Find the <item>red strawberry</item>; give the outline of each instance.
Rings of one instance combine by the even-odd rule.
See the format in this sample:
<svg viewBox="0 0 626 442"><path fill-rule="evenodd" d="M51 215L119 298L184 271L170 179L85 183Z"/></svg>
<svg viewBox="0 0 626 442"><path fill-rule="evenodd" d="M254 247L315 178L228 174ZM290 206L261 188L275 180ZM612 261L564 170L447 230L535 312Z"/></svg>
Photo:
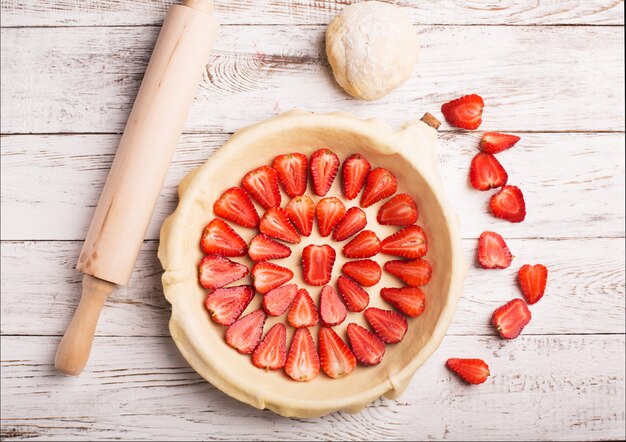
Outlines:
<svg viewBox="0 0 626 442"><path fill-rule="evenodd" d="M354 323L350 323L347 327L347 331L351 347L354 354L359 362L367 366L372 366L380 363L385 353L385 344L379 339L377 335L366 329Z"/></svg>
<svg viewBox="0 0 626 442"><path fill-rule="evenodd" d="M472 160L470 168L470 180L472 187L478 190L485 191L494 188L502 187L508 181L508 176L505 170L495 157L493 155L486 153L478 153Z"/></svg>
<svg viewBox="0 0 626 442"><path fill-rule="evenodd" d="M288 318L288 322L295 328L304 328L314 326L318 323L319 319L317 309L314 302L306 289L299 289L289 311Z"/></svg>
<svg viewBox="0 0 626 442"><path fill-rule="evenodd" d="M315 212L318 225L318 229L321 236L326 237L330 235L333 230L340 222L344 217L346 213L346 209L343 203L338 198L332 197L326 197L328 198L322 198L318 203Z"/></svg>
<svg viewBox="0 0 626 442"><path fill-rule="evenodd" d="M395 175L383 168L378 168L371 171L368 176L364 192L360 203L361 207L366 208L394 194L397 189L397 181Z"/></svg>
<svg viewBox="0 0 626 442"><path fill-rule="evenodd" d="M531 313L526 304L522 299L516 298L495 310L492 316L492 323L499 333L502 338L507 339L513 339L519 336L524 327L528 324L531 318Z"/></svg>
<svg viewBox="0 0 626 442"><path fill-rule="evenodd" d="M252 260L257 262L284 258L291 255L291 249L285 245L276 241L264 234L258 234L251 240L248 252L249 255Z"/></svg>
<svg viewBox="0 0 626 442"><path fill-rule="evenodd" d="M296 381L305 382L309 381L315 378L319 372L320 368L320 360L312 337L308 329L301 328L296 330L292 340L285 367L285 371L289 377Z"/></svg>
<svg viewBox="0 0 626 442"><path fill-rule="evenodd" d="M408 328L408 324L406 318L402 315L393 311L371 307L365 310L364 314L367 321L381 340L388 344L394 344L400 342L404 337Z"/></svg>
<svg viewBox="0 0 626 442"><path fill-rule="evenodd" d="M214 322L227 326L236 321L252 300L254 296L254 291L252 287L247 285L225 288L219 288L208 294L204 305L211 315Z"/></svg>
<svg viewBox="0 0 626 442"><path fill-rule="evenodd" d="M340 275L337 280L338 289L347 307L350 311L357 312L363 311L369 303L369 296L367 292L353 280L347 276Z"/></svg>
<svg viewBox="0 0 626 442"><path fill-rule="evenodd" d="M528 304L534 304L540 300L544 295L548 274L548 270L544 265L540 264L533 265L533 266L526 264L519 268L518 277L524 296Z"/></svg>
<svg viewBox="0 0 626 442"><path fill-rule="evenodd" d="M502 269L510 267L512 256L510 251L502 236L494 232L486 231L480 235L477 255L480 265L485 269Z"/></svg>
<svg viewBox="0 0 626 442"><path fill-rule="evenodd" d="M482 113L484 105L483 99L477 95L473 94L471 95L466 95L442 105L441 110L446 120L452 125L460 128L472 130L477 129L480 125L482 121Z"/></svg>
<svg viewBox="0 0 626 442"><path fill-rule="evenodd" d="M206 255L199 264L199 280L201 285L205 288L211 290L219 288L244 277L249 273L248 267L244 265L223 257L212 255Z"/></svg>
<svg viewBox="0 0 626 442"><path fill-rule="evenodd" d="M376 262L369 259L365 259L363 260L349 261L344 264L342 268L342 272L353 279L362 286L369 287L378 283L381 277L381 268Z"/></svg>
<svg viewBox="0 0 626 442"><path fill-rule="evenodd" d="M296 244L300 243L300 237L293 225L292 225L286 212L282 207L274 207L267 210L263 216L260 222L259 228L261 232L272 237L288 242Z"/></svg>
<svg viewBox="0 0 626 442"><path fill-rule="evenodd" d="M293 278L293 273L290 269L276 265L270 262L261 262L255 264L252 269L252 275L254 282L254 286L257 292L265 294L274 289L281 286Z"/></svg>
<svg viewBox="0 0 626 442"><path fill-rule="evenodd" d="M359 154L354 154L344 161L342 168L343 188L345 197L349 200L352 200L357 197L361 190L370 171L371 167L370 163L363 157Z"/></svg>
<svg viewBox="0 0 626 442"><path fill-rule="evenodd" d="M201 239L201 248L205 254L211 254L229 257L245 255L247 248L247 244L227 223L217 217L206 226Z"/></svg>
<svg viewBox="0 0 626 442"><path fill-rule="evenodd" d="M256 310L239 319L227 328L225 339L228 345L235 349L240 353L244 354L248 354L252 353L259 343L261 339L264 324L267 317L265 313L261 310Z"/></svg>
<svg viewBox="0 0 626 442"><path fill-rule="evenodd" d="M266 369L277 370L283 368L286 362L286 328L284 324L280 323L276 323L267 333L261 342L254 351L252 358L252 362L256 367Z"/></svg>
<svg viewBox="0 0 626 442"><path fill-rule="evenodd" d="M499 133L493 132L487 132L483 134L481 139L480 144L482 151L487 153L494 154L501 152L510 148L514 146L520 139L520 137L513 135Z"/></svg>
<svg viewBox="0 0 626 442"><path fill-rule="evenodd" d="M285 208L285 210L290 220L293 224L303 236L310 236L313 226L314 215L315 209L315 205L311 198L307 196L297 196L290 201Z"/></svg>
<svg viewBox="0 0 626 442"><path fill-rule="evenodd" d="M328 284L332 276L332 271L336 256L335 250L330 246L325 244L320 246L316 245L309 245L304 248L302 252L302 262L304 278L308 285L321 286Z"/></svg>
<svg viewBox="0 0 626 442"><path fill-rule="evenodd" d="M416 287L405 287L401 288L383 288L380 293L382 298L408 317L416 317L422 314L425 308L425 296L422 290Z"/></svg>
<svg viewBox="0 0 626 442"><path fill-rule="evenodd" d="M397 277L410 286L422 286L430 281L432 270L428 262L424 259L416 259L414 260L395 260L389 261L384 264L384 269L391 274Z"/></svg>
<svg viewBox="0 0 626 442"><path fill-rule="evenodd" d="M343 255L349 258L368 258L378 254L381 248L381 242L373 231L365 230L361 232L343 247Z"/></svg>
<svg viewBox="0 0 626 442"><path fill-rule="evenodd" d="M216 215L231 221L244 227L257 227L259 223L259 216L247 192L239 187L234 187L225 191L214 204L214 211Z"/></svg>
<svg viewBox="0 0 626 442"><path fill-rule="evenodd" d="M263 308L266 313L271 316L280 316L290 307L298 291L298 288L296 284L287 284L273 289L263 296Z"/></svg>
<svg viewBox="0 0 626 442"><path fill-rule="evenodd" d="M365 212L361 209L357 207L353 207L348 209L344 217L337 225L333 233L332 238L336 241L343 241L366 227L367 221Z"/></svg>
<svg viewBox="0 0 626 442"><path fill-rule="evenodd" d="M525 201L521 190L515 186L509 185L504 185L500 191L492 196L490 202L490 208L492 213L495 217L507 220L516 223L523 221L526 215Z"/></svg>
<svg viewBox="0 0 626 442"><path fill-rule="evenodd" d="M273 207L280 206L281 198L277 173L271 166L261 166L245 175L242 181L242 185L247 192L265 209Z"/></svg>
<svg viewBox="0 0 626 442"><path fill-rule="evenodd" d="M339 378L349 374L353 371L356 365L356 358L349 348L337 334L333 329L326 327L321 327L319 330L318 339L320 360L322 369L330 378Z"/></svg>
<svg viewBox="0 0 626 442"><path fill-rule="evenodd" d="M333 287L327 285L322 288L320 299L320 317L324 325L330 327L341 324L345 319L347 315L347 311L346 308L340 299Z"/></svg>
<svg viewBox="0 0 626 442"><path fill-rule="evenodd" d="M307 185L308 175L308 159L306 155L299 153L278 155L273 162L273 166L277 173L280 181L286 193L291 197L301 196L305 193Z"/></svg>
<svg viewBox="0 0 626 442"><path fill-rule="evenodd" d="M418 217L417 207L413 199L407 194L398 194L381 206L378 212L377 219L378 223L383 225L406 226L413 224L417 221Z"/></svg>
<svg viewBox="0 0 626 442"><path fill-rule="evenodd" d="M310 170L315 194L319 196L325 196L331 187L338 171L340 161L336 154L328 149L321 149L312 154L310 161Z"/></svg>
<svg viewBox="0 0 626 442"><path fill-rule="evenodd" d="M471 384L481 384L485 382L490 373L488 365L482 359L469 359L451 358L447 360L446 365L449 369L461 377L462 379Z"/></svg>
<svg viewBox="0 0 626 442"><path fill-rule="evenodd" d="M416 225L413 225L405 228L386 238L382 241L381 248L382 253L413 259L422 257L427 253L427 240L426 235L422 228Z"/></svg>

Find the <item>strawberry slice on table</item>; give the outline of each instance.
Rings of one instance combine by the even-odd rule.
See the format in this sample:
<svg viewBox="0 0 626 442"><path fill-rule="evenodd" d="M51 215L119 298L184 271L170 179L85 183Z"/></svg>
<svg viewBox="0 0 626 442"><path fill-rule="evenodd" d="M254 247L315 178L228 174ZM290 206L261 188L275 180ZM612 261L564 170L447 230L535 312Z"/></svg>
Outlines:
<svg viewBox="0 0 626 442"><path fill-rule="evenodd" d="M356 198L360 192L371 169L371 165L364 157L359 154L354 154L344 161L342 168L342 176L344 195L348 200L352 200Z"/></svg>
<svg viewBox="0 0 626 442"><path fill-rule="evenodd" d="M309 245L304 248L302 252L302 256L303 276L308 285L321 286L328 284L332 276L332 271L336 256L336 251L330 246L325 244L323 245Z"/></svg>
<svg viewBox="0 0 626 442"><path fill-rule="evenodd" d="M251 240L248 252L249 257L254 261L260 262L275 259L279 259L291 256L291 249L287 246L274 240L265 234L258 234Z"/></svg>
<svg viewBox="0 0 626 442"><path fill-rule="evenodd" d="M468 383L473 384L481 384L485 382L488 376L490 376L490 371L488 365L483 360L479 359L451 358L447 360L446 365L449 369L455 373Z"/></svg>
<svg viewBox="0 0 626 442"><path fill-rule="evenodd" d="M354 312L360 312L364 310L369 303L369 294L351 278L341 275L340 275L337 280L338 289L348 309Z"/></svg>
<svg viewBox="0 0 626 442"><path fill-rule="evenodd" d="M406 318L402 315L394 311L371 307L365 310L364 314L367 321L381 340L388 344L394 344L403 340L408 328L408 324Z"/></svg>
<svg viewBox="0 0 626 442"><path fill-rule="evenodd" d="M360 204L361 207L366 208L394 194L397 190L397 181L395 175L386 169L382 168L378 168L371 171L368 175L364 192Z"/></svg>
<svg viewBox="0 0 626 442"><path fill-rule="evenodd" d="M335 326L341 324L346 319L347 313L346 308L340 299L337 293L333 287L327 285L322 288L320 299L320 317L323 324L329 327Z"/></svg>
<svg viewBox="0 0 626 442"><path fill-rule="evenodd" d="M306 289L299 289L289 311L288 318L289 324L296 328L304 328L314 326L318 323L319 319L318 311L314 302Z"/></svg>
<svg viewBox="0 0 626 442"><path fill-rule="evenodd" d="M291 243L298 244L301 240L299 235L295 228L291 223L285 209L278 207L274 207L267 210L260 221L259 230L263 233L274 238L282 240Z"/></svg>
<svg viewBox="0 0 626 442"><path fill-rule="evenodd" d="M383 288L380 293L382 298L408 317L416 317L422 314L425 308L425 297L424 293L420 288L414 287L405 287L401 288Z"/></svg>
<svg viewBox="0 0 626 442"><path fill-rule="evenodd" d="M349 208L342 220L338 223L333 232L332 238L336 241L343 241L360 231L367 225L367 218L365 212L361 209L357 207Z"/></svg>
<svg viewBox="0 0 626 442"><path fill-rule="evenodd" d="M352 372L356 366L356 358L350 349L334 330L328 327L320 327L318 337L319 353L322 370L331 378L340 378Z"/></svg>
<svg viewBox="0 0 626 442"><path fill-rule="evenodd" d="M512 255L507 245L502 236L497 233L489 231L485 231L480 236L477 254L479 263L483 269L501 269L508 268L512 261Z"/></svg>
<svg viewBox="0 0 626 442"><path fill-rule="evenodd" d="M254 282L254 286L257 292L265 294L274 289L281 286L293 278L293 273L290 269L268 262L259 262L254 265L252 269L252 275Z"/></svg>
<svg viewBox="0 0 626 442"><path fill-rule="evenodd" d="M351 348L357 360L362 364L368 366L376 365L380 363L385 353L385 345L376 334L354 323L350 323L347 327L347 332Z"/></svg>
<svg viewBox="0 0 626 442"><path fill-rule="evenodd" d="M340 223L346 214L346 209L343 203L338 198L332 197L328 197L326 198L322 198L318 203L315 211L315 215L317 220L319 233L322 237L326 237L330 235L335 227Z"/></svg>
<svg viewBox="0 0 626 442"><path fill-rule="evenodd" d="M239 187L232 187L224 192L214 204L214 211L217 216L226 219L244 227L257 227L259 223L259 216L247 192Z"/></svg>
<svg viewBox="0 0 626 442"><path fill-rule="evenodd" d="M295 381L305 382L310 381L316 377L320 369L320 360L312 337L308 329L301 328L296 330L292 340L285 367L286 374Z"/></svg>
<svg viewBox="0 0 626 442"><path fill-rule="evenodd" d="M370 287L376 284L380 281L382 271L379 265L375 261L369 259L349 261L344 264L341 271L347 276L351 278L361 285L361 286Z"/></svg>
<svg viewBox="0 0 626 442"><path fill-rule="evenodd" d="M343 255L349 258L368 258L374 256L380 252L381 246L381 242L373 231L368 230L364 230L343 247Z"/></svg>
<svg viewBox="0 0 626 442"><path fill-rule="evenodd" d="M540 264L533 265L533 266L526 264L521 267L518 272L518 278L524 296L528 304L534 304L542 298L545 292L548 274L548 270L544 265Z"/></svg>
<svg viewBox="0 0 626 442"><path fill-rule="evenodd" d="M263 308L266 313L271 316L280 316L291 306L298 292L298 288L296 284L287 284L269 291L263 298Z"/></svg>
<svg viewBox="0 0 626 442"><path fill-rule="evenodd" d="M429 282L432 272L431 266L429 264L425 259L417 259L413 260L395 260L389 261L384 264L384 269L389 273L397 277L408 285L411 286L416 287L424 285Z"/></svg>
<svg viewBox="0 0 626 442"><path fill-rule="evenodd" d="M315 194L319 196L325 196L330 189L337 174L340 161L336 154L328 149L321 149L312 154L310 161L310 170Z"/></svg>
<svg viewBox="0 0 626 442"><path fill-rule="evenodd" d="M520 139L520 137L514 135L498 133L494 132L487 132L483 134L480 142L480 146L483 152L494 154L501 152L510 148L514 146Z"/></svg>
<svg viewBox="0 0 626 442"><path fill-rule="evenodd" d="M416 204L412 198L407 194L398 194L382 205L379 210L377 216L378 223L383 225L406 226L414 224L418 219L418 212Z"/></svg>
<svg viewBox="0 0 626 442"><path fill-rule="evenodd" d="M239 319L227 328L225 339L228 345L235 349L240 353L245 354L249 354L253 352L260 342L264 326L267 316L262 310L256 310Z"/></svg>
<svg viewBox="0 0 626 442"><path fill-rule="evenodd" d="M271 166L262 166L249 172L243 177L242 184L243 188L265 209L273 207L280 206L281 198L277 173Z"/></svg>
<svg viewBox="0 0 626 442"><path fill-rule="evenodd" d="M477 94L466 95L446 103L442 105L441 110L448 123L454 126L465 129L473 130L478 128L482 122L482 114L484 106L484 100L478 95Z"/></svg>
<svg viewBox="0 0 626 442"><path fill-rule="evenodd" d="M247 243L227 223L217 217L209 223L204 230L201 239L201 248L205 254L212 255L218 255L227 257L244 256L247 250Z"/></svg>
<svg viewBox="0 0 626 442"><path fill-rule="evenodd" d="M277 156L273 162L273 167L276 171L279 179L286 193L291 197L301 196L305 193L307 185L308 175L308 160L307 156L301 153L291 153Z"/></svg>
<svg viewBox="0 0 626 442"><path fill-rule="evenodd" d="M428 245L426 235L423 229L416 225L412 225L401 230L384 239L381 244L381 253L414 259L424 256L427 252Z"/></svg>
<svg viewBox="0 0 626 442"><path fill-rule="evenodd" d="M206 255L199 264L199 283L205 288L211 290L219 288L245 277L249 272L248 267L244 265L223 257L212 255Z"/></svg>
<svg viewBox="0 0 626 442"><path fill-rule="evenodd" d="M521 191L518 187L510 185L504 185L500 191L492 196L490 202L490 207L491 211L494 216L514 223L518 223L524 220L526 215L525 201Z"/></svg>
<svg viewBox="0 0 626 442"><path fill-rule="evenodd" d="M519 336L524 327L528 324L531 318L531 313L523 299L516 298L495 310L492 316L492 323L499 333L502 338L507 339L513 339Z"/></svg>
<svg viewBox="0 0 626 442"><path fill-rule="evenodd" d="M250 303L254 296L254 289L248 285L244 285L233 287L217 289L208 294L205 300L205 307L211 315L213 321L221 325L228 326L235 322L240 316Z"/></svg>
<svg viewBox="0 0 626 442"><path fill-rule="evenodd" d="M505 185L508 179L508 174L496 158L496 157L491 154L482 152L475 155L470 166L470 180L472 187L478 190L485 191Z"/></svg>
<svg viewBox="0 0 626 442"><path fill-rule="evenodd" d="M307 196L297 196L290 201L285 208L285 210L290 220L300 233L301 235L309 237L312 232L315 209L315 205L312 199Z"/></svg>
<svg viewBox="0 0 626 442"><path fill-rule="evenodd" d="M284 324L280 323L276 323L267 333L263 339L253 352L252 358L252 362L256 367L268 370L278 370L285 366L287 356L286 347L286 328Z"/></svg>

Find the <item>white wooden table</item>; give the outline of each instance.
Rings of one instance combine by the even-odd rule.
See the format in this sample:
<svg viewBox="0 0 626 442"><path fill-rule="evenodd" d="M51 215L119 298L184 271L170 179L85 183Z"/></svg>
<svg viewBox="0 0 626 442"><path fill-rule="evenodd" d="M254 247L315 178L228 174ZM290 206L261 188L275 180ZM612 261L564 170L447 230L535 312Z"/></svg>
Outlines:
<svg viewBox="0 0 626 442"><path fill-rule="evenodd" d="M216 3L222 28L166 183L130 286L117 292L104 307L90 363L80 378L58 376L52 365L54 351L79 298L81 276L74 268L81 244L169 1L1 0L2 85L2 277L1 306L2 384L1 389L2 439L447 439L625 439L624 178L624 3L616 0L463 1L403 0L421 36L422 54L411 81L378 103L362 103L345 96L334 83L322 51L325 25L347 2L327 0L223 0ZM236 128L293 108L323 112L341 110L364 116L376 116L396 125L430 111L438 115L440 104L464 93L480 93L487 103L481 129L515 132L523 138L517 147L499 156L513 182L524 189L528 207L527 221L518 225L496 220L486 210L487 195L470 189L466 177L480 134L458 131L444 124L438 149L440 167L461 220L464 246L472 266L454 321L441 347L416 375L407 392L398 401L378 400L359 414L336 413L319 419L288 419L235 402L204 381L182 359L167 332L169 308L162 294L156 250L160 223L176 204L175 187L180 179L214 152ZM496 336L488 320L493 309L519 294L514 273L522 263L542 262L551 269L546 297L532 308L533 319L520 338L507 343ZM496 230L506 237L516 259L506 271L482 271L474 263L476 239L483 230ZM494 375L482 386L467 387L444 368L444 360L453 356L486 358Z"/></svg>

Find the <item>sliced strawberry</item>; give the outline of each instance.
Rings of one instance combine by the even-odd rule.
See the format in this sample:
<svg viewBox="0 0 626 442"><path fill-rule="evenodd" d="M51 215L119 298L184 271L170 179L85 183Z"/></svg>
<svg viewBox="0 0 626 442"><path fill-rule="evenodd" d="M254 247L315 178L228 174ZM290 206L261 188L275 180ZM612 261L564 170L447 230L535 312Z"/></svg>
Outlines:
<svg viewBox="0 0 626 442"><path fill-rule="evenodd" d="M256 310L239 319L227 328L225 339L228 345L232 347L242 354L251 354L260 342L264 326L267 316L262 310Z"/></svg>
<svg viewBox="0 0 626 442"><path fill-rule="evenodd" d="M223 257L212 255L206 255L199 264L199 283L205 288L211 290L219 288L245 277L249 272L248 267L244 265Z"/></svg>
<svg viewBox="0 0 626 442"><path fill-rule="evenodd" d="M422 290L416 287L405 287L401 288L383 288L380 293L382 298L408 317L416 317L422 314L425 308L425 296Z"/></svg>
<svg viewBox="0 0 626 442"><path fill-rule="evenodd" d="M471 384L481 384L485 382L490 373L488 365L482 359L471 359L451 358L447 360L446 365L449 369L461 377L465 381Z"/></svg>
<svg viewBox="0 0 626 442"><path fill-rule="evenodd" d="M204 229L200 244L202 249L205 254L214 255L218 255L227 257L244 256L247 250L247 244L227 223L217 217L211 221Z"/></svg>
<svg viewBox="0 0 626 442"><path fill-rule="evenodd" d="M301 196L305 193L307 185L308 175L308 159L306 155L299 153L278 155L273 162L273 166L277 173L280 181L286 193L291 197Z"/></svg>
<svg viewBox="0 0 626 442"><path fill-rule="evenodd" d="M397 277L410 286L416 287L421 286L429 282L432 272L431 266L429 264L425 259L416 259L414 260L395 260L389 261L384 264L384 269L391 274Z"/></svg>
<svg viewBox="0 0 626 442"><path fill-rule="evenodd" d="M330 189L337 174L340 161L336 154L328 149L321 149L312 154L310 161L310 170L315 194L319 196L325 196Z"/></svg>
<svg viewBox="0 0 626 442"><path fill-rule="evenodd" d="M306 289L299 289L289 311L288 318L289 324L296 328L304 328L314 326L318 323L319 317L317 309L314 302Z"/></svg>
<svg viewBox="0 0 626 442"><path fill-rule="evenodd" d="M293 273L290 269L276 265L270 262L259 262L254 265L252 269L252 275L254 282L254 286L257 292L265 294L274 289L281 286L293 278Z"/></svg>
<svg viewBox="0 0 626 442"><path fill-rule="evenodd" d="M521 267L518 272L518 278L525 298L528 304L534 304L540 300L544 295L548 274L548 270L544 265L540 264L533 265L533 266L526 264Z"/></svg>
<svg viewBox="0 0 626 442"><path fill-rule="evenodd" d="M495 310L492 316L492 323L499 333L502 338L507 339L513 339L519 336L524 327L528 324L531 318L531 313L523 299L516 298Z"/></svg>
<svg viewBox="0 0 626 442"><path fill-rule="evenodd" d="M219 288L208 294L204 305L211 315L213 321L221 325L229 326L236 321L252 300L254 296L254 290L251 286L245 285L226 288Z"/></svg>
<svg viewBox="0 0 626 442"><path fill-rule="evenodd" d="M368 258L374 256L380 252L381 246L381 242L373 231L365 230L361 232L343 247L343 255L349 258Z"/></svg>
<svg viewBox="0 0 626 442"><path fill-rule="evenodd" d="M354 323L350 323L347 327L348 336L352 350L357 360L364 365L369 366L376 365L380 363L385 353L385 345L376 334Z"/></svg>
<svg viewBox="0 0 626 442"><path fill-rule="evenodd" d="M280 206L281 198L277 173L271 166L262 166L244 175L242 182L242 186L263 208L268 209L272 207Z"/></svg>
<svg viewBox="0 0 626 442"><path fill-rule="evenodd" d="M369 296L367 292L353 280L347 276L340 275L337 280L338 289L348 309L354 312L360 312L364 310L369 303Z"/></svg>
<svg viewBox="0 0 626 442"><path fill-rule="evenodd" d="M349 348L337 334L333 329L326 327L320 327L318 337L319 353L322 370L331 378L339 378L349 374L353 371L356 365L356 358Z"/></svg>
<svg viewBox="0 0 626 442"><path fill-rule="evenodd" d="M271 316L280 316L290 307L298 291L298 288L296 284L287 284L271 290L263 296L263 308L266 313Z"/></svg>
<svg viewBox="0 0 626 442"><path fill-rule="evenodd" d="M416 225L412 225L401 230L383 240L381 246L381 252L386 254L398 256L412 259L419 258L425 255L427 251L427 240L426 235L422 228Z"/></svg>
<svg viewBox="0 0 626 442"><path fill-rule="evenodd" d="M354 154L344 161L342 168L343 188L345 197L349 200L352 200L357 197L360 192L371 169L370 163L363 157L359 154Z"/></svg>
<svg viewBox="0 0 626 442"><path fill-rule="evenodd" d="M326 237L330 235L333 230L340 222L346 214L346 209L343 203L338 198L332 197L328 197L326 198L322 198L318 203L315 212L318 225L318 229L321 236Z"/></svg>
<svg viewBox="0 0 626 442"><path fill-rule="evenodd" d="M480 144L482 151L487 153L494 154L501 152L510 148L514 146L520 139L520 137L514 135L498 133L494 132L487 132L483 134L481 139Z"/></svg>
<svg viewBox="0 0 626 442"><path fill-rule="evenodd" d="M292 340L285 367L285 371L289 377L296 381L305 382L310 381L316 377L320 369L320 360L312 337L308 329L301 328L296 330Z"/></svg>
<svg viewBox="0 0 626 442"><path fill-rule="evenodd" d="M301 239L293 225L292 225L286 212L282 207L274 207L267 210L260 221L259 230L266 235L291 243L298 244Z"/></svg>
<svg viewBox="0 0 626 442"><path fill-rule="evenodd" d="M324 325L330 327L341 324L345 319L347 315L347 311L346 308L340 299L337 293L333 287L327 285L322 288L320 299L320 317Z"/></svg>
<svg viewBox="0 0 626 442"><path fill-rule="evenodd" d="M362 286L369 287L378 283L381 277L381 268L375 261L369 259L350 261L344 264L341 271L347 276L353 279Z"/></svg>
<svg viewBox="0 0 626 442"><path fill-rule="evenodd" d="M480 125L482 121L482 114L484 103L482 97L474 94L470 95L466 95L442 105L441 110L446 120L452 125L460 128L472 130L477 129Z"/></svg>
<svg viewBox="0 0 626 442"><path fill-rule="evenodd" d="M322 286L328 284L332 276L332 271L336 256L335 250L330 246L325 244L320 246L316 245L309 245L304 248L302 252L302 262L304 279L308 284L316 286Z"/></svg>
<svg viewBox="0 0 626 442"><path fill-rule="evenodd" d="M381 340L388 344L394 344L400 342L404 337L408 328L408 324L406 318L398 312L371 307L365 310L364 314L367 321Z"/></svg>
<svg viewBox="0 0 626 442"><path fill-rule="evenodd" d="M233 222L244 227L257 227L259 223L259 216L247 192L239 187L234 187L225 191L214 204L214 211L216 215Z"/></svg>
<svg viewBox="0 0 626 442"><path fill-rule="evenodd" d="M507 268L510 266L512 259L512 255L502 236L494 232L486 231L480 235L477 254L479 263L483 269L502 269Z"/></svg>
<svg viewBox="0 0 626 442"><path fill-rule="evenodd" d="M378 212L377 219L378 223L383 225L406 226L414 224L418 218L418 214L417 207L413 199L407 194L398 194L381 206Z"/></svg>
<svg viewBox="0 0 626 442"><path fill-rule="evenodd" d="M297 196L290 201L285 208L285 210L290 220L300 233L301 235L309 237L312 232L315 208L315 205L311 198L307 196Z"/></svg>
<svg viewBox="0 0 626 442"><path fill-rule="evenodd" d="M275 259L279 259L287 257L291 255L291 249L285 245L276 241L264 234L258 234L251 240L248 252L249 257L254 261L260 262Z"/></svg>
<svg viewBox="0 0 626 442"><path fill-rule="evenodd" d="M284 324L280 323L276 323L267 333L261 342L254 351L252 357L252 362L256 367L265 369L276 370L283 368L286 362L286 328Z"/></svg>
<svg viewBox="0 0 626 442"><path fill-rule="evenodd" d="M397 181L395 175L383 168L378 168L371 171L368 175L364 192L360 203L361 207L366 208L394 194L397 189Z"/></svg>
<svg viewBox="0 0 626 442"><path fill-rule="evenodd" d="M472 187L478 190L485 191L493 188L497 188L505 185L508 179L507 172L493 155L486 153L478 153L472 160L470 168L470 180Z"/></svg>
<svg viewBox="0 0 626 442"><path fill-rule="evenodd" d="M516 223L523 221L526 215L525 201L521 191L518 187L510 185L506 185L502 187L500 191L492 196L490 202L490 208L493 215L498 218L504 219L511 222Z"/></svg>
<svg viewBox="0 0 626 442"><path fill-rule="evenodd" d="M367 223L366 213L361 209L357 207L353 207L348 209L342 220L338 223L333 232L332 238L336 241L342 241L357 233L365 227Z"/></svg>

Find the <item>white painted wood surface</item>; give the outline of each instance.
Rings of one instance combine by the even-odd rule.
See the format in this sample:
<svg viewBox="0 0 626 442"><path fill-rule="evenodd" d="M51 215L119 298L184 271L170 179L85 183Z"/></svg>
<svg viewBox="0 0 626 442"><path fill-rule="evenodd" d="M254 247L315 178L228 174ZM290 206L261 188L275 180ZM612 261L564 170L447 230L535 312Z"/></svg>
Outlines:
<svg viewBox="0 0 626 442"><path fill-rule="evenodd" d="M53 372L54 350L80 296L80 275L73 267L154 41L170 0L124 2L60 0L1 0L2 263L0 340L2 346L1 439L364 439L625 439L624 381L625 284L624 263L624 2L615 0L507 1L402 1L420 33L423 51L417 70L407 85L375 104L352 101L335 86L322 54L325 24L348 2L328 0L216 1L223 26L164 188L131 284L111 297L105 306L91 362L81 378L64 378ZM448 336L399 401L379 400L357 415L338 413L319 419L295 420L256 410L232 400L199 378L179 355L167 332L169 309L160 289L160 267L155 255L160 222L176 205L175 188L180 178L211 155L239 127L295 107L321 112L344 110L366 117L375 116L395 125L432 110L438 115L440 103L468 91L482 94L487 102L482 130L516 131L523 139L516 148L499 156L513 183L524 189L529 213L526 221L516 226L493 219L485 209L489 194L470 190L466 175L481 132L463 133L444 124L438 152L440 168L462 224L463 244L471 269ZM488 322L492 309L519 294L514 272L524 263L544 262L551 270L546 298L532 308L533 319L520 338L507 343L499 339ZM512 268L502 271L482 271L473 264L477 235L488 229L503 233L516 257ZM489 362L494 376L483 386L468 388L442 366L451 356L482 357Z"/></svg>

